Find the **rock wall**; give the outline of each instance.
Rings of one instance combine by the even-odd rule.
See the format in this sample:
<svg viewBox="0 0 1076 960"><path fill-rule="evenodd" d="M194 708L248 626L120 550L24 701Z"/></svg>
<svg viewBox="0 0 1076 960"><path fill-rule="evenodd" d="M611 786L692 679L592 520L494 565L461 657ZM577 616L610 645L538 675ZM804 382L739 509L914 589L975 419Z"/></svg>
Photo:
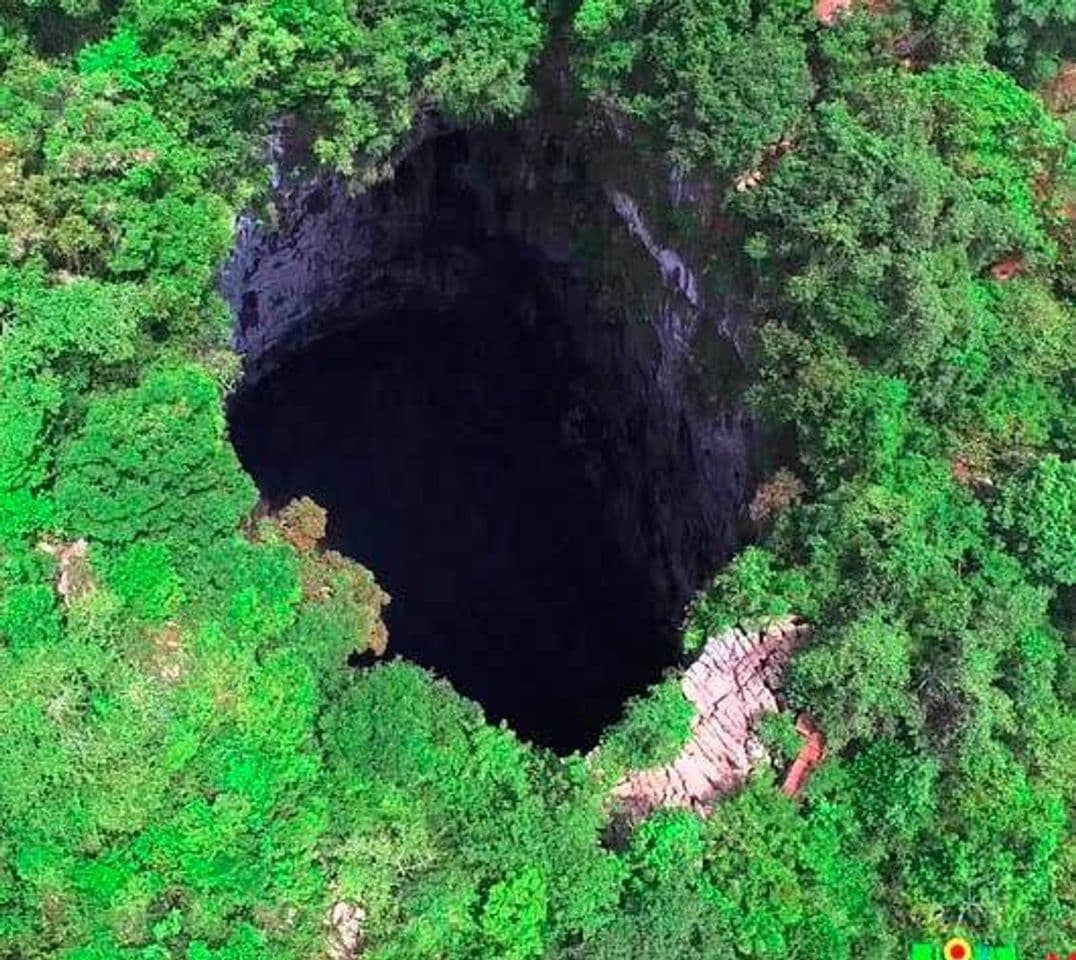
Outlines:
<svg viewBox="0 0 1076 960"><path fill-rule="evenodd" d="M737 547L750 486L752 426L739 401L736 387L699 368L701 356L719 356L723 370L740 367L733 336L740 322L723 299L706 293L689 259L662 242L626 183L594 161L592 155L533 118L510 130L429 133L397 165L393 179L365 192L353 193L337 178L283 182L275 197L275 223L241 219L234 256L224 271L220 287L236 312L235 347L244 356L247 384L263 376L307 342L388 312L463 308L492 280L486 272L508 245L529 264L541 296L565 318L562 346L586 367L564 425L565 438L581 450L626 549L652 572L656 591L677 611ZM644 185L673 204L686 201L684 184L673 179ZM508 322L526 322L534 307L523 290Z"/></svg>
<svg viewBox="0 0 1076 960"><path fill-rule="evenodd" d="M756 719L778 709L777 693L783 671L793 650L809 639L809 625L790 618L758 631L734 628L710 639L695 662L685 671L680 682L684 695L696 709L688 742L675 760L660 768L632 772L613 789L613 798L622 808L629 823L639 822L657 807L683 808L706 814L716 799L740 786L765 751L753 733Z"/></svg>

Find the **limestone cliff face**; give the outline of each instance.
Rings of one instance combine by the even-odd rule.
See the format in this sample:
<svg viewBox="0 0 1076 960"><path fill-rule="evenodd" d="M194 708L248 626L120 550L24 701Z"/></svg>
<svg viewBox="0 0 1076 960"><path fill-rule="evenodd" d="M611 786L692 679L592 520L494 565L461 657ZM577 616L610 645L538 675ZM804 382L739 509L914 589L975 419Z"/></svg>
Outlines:
<svg viewBox="0 0 1076 960"><path fill-rule="evenodd" d="M717 800L741 786L765 751L754 729L762 715L776 711L783 674L792 653L810 639L811 627L799 618L787 618L758 629L731 628L709 639L699 656L681 677L681 689L695 711L688 740L675 760L659 768L632 771L613 788L612 797L629 823L638 823L659 807L683 808L707 814ZM807 776L805 759L795 781L786 783L786 792L792 795ZM820 761L820 754L811 758L812 765Z"/></svg>
<svg viewBox="0 0 1076 960"><path fill-rule="evenodd" d="M689 255L673 248L647 219L636 188L671 206L693 202L692 188L668 175L640 184L637 170L622 177L534 119L507 131L429 132L398 163L392 180L354 195L336 178L300 180L277 189L275 223L240 220L235 253L220 284L236 315L235 346L244 357L247 383L264 376L309 341L396 311L462 309L493 282L499 255L509 246L526 262L532 282L522 286L507 322L532 322L536 303L553 304L565 323L557 335L584 370L563 427L566 440L580 447L626 549L651 571L659 593L678 609L735 550L750 487L752 427L732 383L700 363L713 361L733 379L740 364L735 344L743 321L724 299L706 290Z"/></svg>

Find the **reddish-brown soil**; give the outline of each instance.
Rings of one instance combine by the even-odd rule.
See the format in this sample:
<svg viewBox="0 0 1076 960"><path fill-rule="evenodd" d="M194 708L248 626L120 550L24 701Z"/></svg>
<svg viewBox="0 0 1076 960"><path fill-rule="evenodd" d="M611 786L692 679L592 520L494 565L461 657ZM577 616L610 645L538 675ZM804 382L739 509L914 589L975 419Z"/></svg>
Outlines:
<svg viewBox="0 0 1076 960"><path fill-rule="evenodd" d="M806 783L811 771L821 763L825 756L825 737L806 714L802 714L797 719L796 728L805 739L804 744L789 770L782 788L785 794L792 797L798 796Z"/></svg>
<svg viewBox="0 0 1076 960"><path fill-rule="evenodd" d="M1076 109L1076 61L1066 61L1062 66L1057 75L1044 87L1042 92L1043 98L1050 110L1057 114L1061 115Z"/></svg>
<svg viewBox="0 0 1076 960"><path fill-rule="evenodd" d="M816 17L821 23L829 25L834 22L841 11L849 11L852 7L852 0L815 0L814 5L814 12Z"/></svg>
<svg viewBox="0 0 1076 960"><path fill-rule="evenodd" d="M989 269L993 279L999 282L1006 282L1023 273L1026 265L1023 256L1019 254L1015 254L996 263Z"/></svg>

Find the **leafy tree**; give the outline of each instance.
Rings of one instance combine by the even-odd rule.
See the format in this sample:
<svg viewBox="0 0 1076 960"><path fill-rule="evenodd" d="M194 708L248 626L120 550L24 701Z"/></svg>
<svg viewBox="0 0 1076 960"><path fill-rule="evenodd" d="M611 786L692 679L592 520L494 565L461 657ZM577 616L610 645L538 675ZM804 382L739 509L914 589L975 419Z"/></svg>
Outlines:
<svg viewBox="0 0 1076 960"><path fill-rule="evenodd" d="M372 956L399 957L442 953L475 958L509 951L509 955L533 956L572 936L585 935L607 919L617 897L620 872L614 859L600 848L596 831L602 822L601 795L577 759L563 765L548 755L520 744L509 731L484 725L479 709L415 666L395 662L366 672L339 700L325 724L338 841L333 844L341 894L375 905L368 933ZM385 842L396 830L405 832L398 843Z"/></svg>
<svg viewBox="0 0 1076 960"><path fill-rule="evenodd" d="M139 541L130 545L116 557L108 578L120 596L129 604L137 615L153 621L162 621L177 610L183 601L182 583L166 546L150 541Z"/></svg>
<svg viewBox="0 0 1076 960"><path fill-rule="evenodd" d="M701 648L709 638L738 623L770 620L796 612L803 614L808 612L809 588L799 572L779 569L773 554L762 548L751 546L742 551L722 573L718 575L709 590L699 594L692 605L685 631L685 645L689 650Z"/></svg>
<svg viewBox="0 0 1076 960"><path fill-rule="evenodd" d="M850 739L869 740L902 721L915 721L908 689L911 680L910 639L905 630L891 623L877 610L840 629L838 636L823 635L815 647L803 653L796 661L792 681L802 702L825 704L820 720L832 748L838 748Z"/></svg>
<svg viewBox="0 0 1076 960"><path fill-rule="evenodd" d="M671 4L656 4L646 0L584 0L574 17L574 30L579 49L577 64L585 91L646 124L659 126L672 159L683 168L713 167L719 174L738 173L760 163L765 148L791 133L804 113L812 90L801 33L803 25L776 4L756 15L747 3L718 0L685 0Z"/></svg>
<svg viewBox="0 0 1076 960"><path fill-rule="evenodd" d="M65 530L74 535L85 535L109 544L128 544L140 537L163 536L181 550L231 532L254 504L255 492L225 438L225 427L217 387L197 368L188 366L152 371L139 386L100 397L90 404L82 431L62 450L59 459L60 478L55 489L57 508Z"/></svg>
<svg viewBox="0 0 1076 960"><path fill-rule="evenodd" d="M999 6L999 30L992 53L999 64L1025 80L1034 83L1053 73L1062 58L1071 59L1073 54L1072 25L1076 20L1076 10L1070 0L1004 0Z"/></svg>
<svg viewBox="0 0 1076 960"><path fill-rule="evenodd" d="M1013 542L1014 550L1028 565L1033 572L1047 581L1067 586L1076 585L1076 463L1051 455L1037 461L1023 473L1015 476L1007 483L992 513L992 518L997 525Z"/></svg>

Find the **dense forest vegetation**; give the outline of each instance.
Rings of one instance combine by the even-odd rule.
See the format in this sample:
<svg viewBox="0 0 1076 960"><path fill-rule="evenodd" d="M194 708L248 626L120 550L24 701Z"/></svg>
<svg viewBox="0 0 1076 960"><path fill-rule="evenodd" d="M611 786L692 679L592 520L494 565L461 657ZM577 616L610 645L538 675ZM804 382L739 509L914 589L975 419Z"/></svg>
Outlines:
<svg viewBox="0 0 1076 960"><path fill-rule="evenodd" d="M1076 494L1070 108L1053 81L1074 43L1072 0L893 0L854 6L824 26L806 0L584 0L572 8L504 0L0 0L0 958L307 958L324 954L324 916L338 900L362 905L364 955L373 958L897 958L909 941L959 932L1035 954L1076 944L1076 854L1069 821L1076 779L1072 604L1076 572ZM668 684L633 703L593 758L560 758L521 741L421 669L401 662L353 672L348 653L382 646L381 590L358 563L319 548L325 516L308 500L266 519L227 439L222 400L239 375L216 279L241 210L266 199L265 136L281 115L300 115L315 131L315 159L365 183L376 179L424 112L472 125L530 109L533 68L551 44L568 51L582 114L621 116L644 151L723 185L723 213L744 237L737 264L755 306L751 399L760 416L795 433L801 493L697 600L685 625L687 651L724 625L796 611L816 624L815 640L792 664L788 697L820 718L831 752L799 803L783 796L767 768L705 820L684 812L656 813L621 844L607 843L607 789L623 770L665 757L683 735L687 716ZM705 246L707 225L680 224ZM735 189L737 176L758 169L750 189Z"/></svg>

